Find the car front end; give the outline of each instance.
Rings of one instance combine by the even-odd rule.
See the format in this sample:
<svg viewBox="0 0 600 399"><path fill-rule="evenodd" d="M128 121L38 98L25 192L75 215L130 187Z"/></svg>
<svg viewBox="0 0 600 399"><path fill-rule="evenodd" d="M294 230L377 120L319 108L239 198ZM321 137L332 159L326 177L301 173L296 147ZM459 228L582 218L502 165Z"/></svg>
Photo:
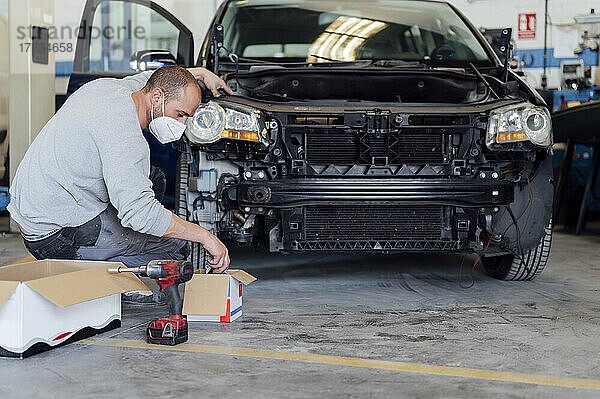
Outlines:
<svg viewBox="0 0 600 399"><path fill-rule="evenodd" d="M505 71L490 48L477 36L459 14L447 4L432 2L424 7L432 7L451 21L447 29L462 32L463 40L443 38L424 57L381 59L376 50L398 34L417 33L412 26L371 15L350 23L344 14L307 6L305 15L313 15L337 41L317 34L303 60L243 59L233 52L235 39L227 40L227 31L235 32L235 14L241 26L248 4L224 11L226 52L217 68L237 94L203 104L189 120L180 166L184 180L180 186L185 217L236 243L262 245L270 252L361 251L391 253L405 251L440 251L484 254L491 265L494 259L523 259L544 240L551 222L553 194L551 159L552 130L550 116L542 99L512 72ZM358 26L371 26L372 36L358 32ZM421 22L419 36L426 36L428 22ZM399 8L412 6L422 2L402 1ZM341 57L353 51L351 59ZM377 2L381 8L390 2Z"/></svg>

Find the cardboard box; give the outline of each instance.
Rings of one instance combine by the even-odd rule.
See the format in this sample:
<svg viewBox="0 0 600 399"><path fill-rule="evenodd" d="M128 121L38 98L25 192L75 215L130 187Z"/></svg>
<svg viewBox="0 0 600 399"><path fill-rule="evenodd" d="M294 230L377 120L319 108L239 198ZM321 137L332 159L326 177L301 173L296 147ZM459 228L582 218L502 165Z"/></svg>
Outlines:
<svg viewBox="0 0 600 399"><path fill-rule="evenodd" d="M188 322L200 321L223 322L230 322L238 318L242 315L242 307L243 285L248 285L257 279L243 270L231 270L224 274L206 274L204 269L196 271L190 282L186 282L183 308L183 312L187 317Z"/></svg>
<svg viewBox="0 0 600 399"><path fill-rule="evenodd" d="M61 344L90 336L120 326L121 314L120 294L124 292L148 289L136 276L130 274L110 275L106 270L120 263L61 260L43 260L0 267L0 356L23 358Z"/></svg>

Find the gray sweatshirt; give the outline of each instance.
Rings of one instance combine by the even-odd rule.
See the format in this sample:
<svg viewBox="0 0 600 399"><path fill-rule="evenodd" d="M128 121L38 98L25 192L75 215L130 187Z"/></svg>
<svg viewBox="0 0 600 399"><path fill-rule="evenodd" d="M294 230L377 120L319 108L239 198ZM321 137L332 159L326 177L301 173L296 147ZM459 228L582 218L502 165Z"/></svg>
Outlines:
<svg viewBox="0 0 600 399"><path fill-rule="evenodd" d="M110 202L117 209L122 225L136 231L162 237L170 225L172 213L163 207L155 198L149 178L150 168L150 150L141 130L136 108L131 97L132 93L139 90L147 83L151 71L122 79L102 78L88 83L75 92L45 126L31 145L18 168L10 189L10 202L8 209L13 219L27 232L34 235L45 235L60 228L79 226L91 220L107 208Z"/></svg>

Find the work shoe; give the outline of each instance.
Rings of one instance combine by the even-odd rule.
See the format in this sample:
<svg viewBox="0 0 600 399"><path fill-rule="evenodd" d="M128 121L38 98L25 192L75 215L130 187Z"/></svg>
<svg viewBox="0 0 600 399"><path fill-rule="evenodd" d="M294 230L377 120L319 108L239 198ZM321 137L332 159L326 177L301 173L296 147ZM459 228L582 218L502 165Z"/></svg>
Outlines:
<svg viewBox="0 0 600 399"><path fill-rule="evenodd" d="M130 291L132 292L121 293L121 302L126 303L131 305L146 306L159 306L166 305L166 297L162 292L158 291Z"/></svg>

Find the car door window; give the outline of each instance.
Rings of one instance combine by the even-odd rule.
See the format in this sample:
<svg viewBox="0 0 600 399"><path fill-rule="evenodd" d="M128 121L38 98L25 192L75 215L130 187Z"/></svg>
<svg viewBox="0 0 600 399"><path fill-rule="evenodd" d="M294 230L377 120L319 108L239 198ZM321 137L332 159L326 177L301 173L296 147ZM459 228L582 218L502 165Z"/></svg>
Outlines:
<svg viewBox="0 0 600 399"><path fill-rule="evenodd" d="M123 1L114 1L102 1L95 10L91 29L89 55L89 71L122 72L130 72L130 58L133 53L139 50L166 50L177 57L180 30L155 10L140 4Z"/></svg>

